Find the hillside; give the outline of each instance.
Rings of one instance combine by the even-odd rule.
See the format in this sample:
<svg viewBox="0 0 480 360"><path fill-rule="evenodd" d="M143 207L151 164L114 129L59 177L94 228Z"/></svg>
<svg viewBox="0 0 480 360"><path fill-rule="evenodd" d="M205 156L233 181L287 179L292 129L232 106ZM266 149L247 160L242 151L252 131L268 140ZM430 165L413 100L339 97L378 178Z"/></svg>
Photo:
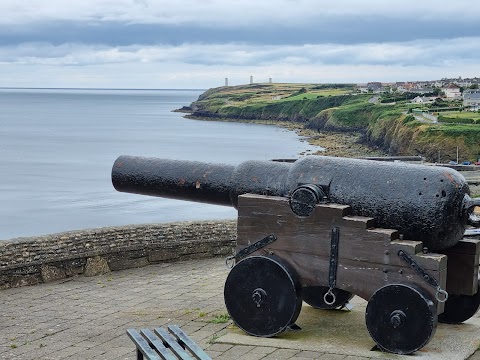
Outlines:
<svg viewBox="0 0 480 360"><path fill-rule="evenodd" d="M480 153L480 125L474 123L432 123L418 120L410 113L412 108L417 107L406 100L389 103L375 102L372 94L361 94L353 84L253 84L248 85L213 88L205 92L191 106L191 117L223 120L250 121L258 121L290 125L297 129L304 129L303 133L311 137L313 142L317 138L321 138L327 133L339 133L351 137L351 147L359 146L358 152L370 153L365 149L361 149L361 145L367 145L372 153L377 148L391 155L423 155L429 160L445 162L456 158L457 146L462 160L476 160ZM328 151L329 144L320 144L326 146Z"/></svg>

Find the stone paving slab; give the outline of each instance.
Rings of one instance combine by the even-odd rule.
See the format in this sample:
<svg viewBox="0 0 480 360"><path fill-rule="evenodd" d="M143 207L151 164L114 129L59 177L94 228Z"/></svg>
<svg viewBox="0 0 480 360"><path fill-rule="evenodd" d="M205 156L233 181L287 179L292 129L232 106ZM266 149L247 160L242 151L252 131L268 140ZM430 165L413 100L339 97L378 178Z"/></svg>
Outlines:
<svg viewBox="0 0 480 360"><path fill-rule="evenodd" d="M215 316L225 315L226 311L223 303L222 288L228 271L225 267L223 258L155 265L142 268L119 271L96 277L76 277L53 283L0 291L0 359L117 359L136 359L134 346L126 334L126 328L152 328L169 324L178 324L201 345L205 348L217 334L224 330L228 323L215 324Z"/></svg>
<svg viewBox="0 0 480 360"><path fill-rule="evenodd" d="M132 360L136 358L133 344L125 333L127 328L152 328L174 324L181 326L212 358L221 360L292 359L350 360L372 358L379 354L365 356L356 352L352 355L340 354L335 346L315 349L300 346L288 348L284 341L265 344L256 344L257 338L245 336L242 344L227 344L218 342L224 335L231 334L233 326L226 318L226 311L223 300L223 285L229 270L225 267L223 258L208 259L152 265L142 268L119 271L95 277L80 276L57 282L0 291L0 359L17 360L41 359L48 360L58 359L75 360L101 359L106 360ZM349 330L353 337L366 331L362 315L358 318L352 317L355 327ZM478 318L466 325L474 330L479 329ZM449 341L450 333L441 338L437 332L436 337L440 341ZM451 332L464 333L464 326ZM480 355L475 354L471 359L480 360ZM308 306L302 316L309 316ZM459 341L457 345L462 349L464 344ZM323 336L318 332L318 341ZM346 345L353 347L353 342ZM359 314L363 311L358 307ZM413 356L405 359L417 358Z"/></svg>
<svg viewBox="0 0 480 360"><path fill-rule="evenodd" d="M289 349L305 350L335 354L342 356L358 356L368 358L404 358L405 356L384 353L377 349L374 342L371 338L365 325L365 309L367 304L365 300L355 297L352 301L354 307L352 311L340 310L329 311L315 309L304 303L299 317L296 323L303 330L292 332L286 332L274 338L268 338L252 337L237 328L229 330L227 334L219 338L216 342L227 344L244 344ZM435 335L427 345L415 354L414 359L466 359L475 352L480 345L480 317L475 317L460 325L438 324Z"/></svg>

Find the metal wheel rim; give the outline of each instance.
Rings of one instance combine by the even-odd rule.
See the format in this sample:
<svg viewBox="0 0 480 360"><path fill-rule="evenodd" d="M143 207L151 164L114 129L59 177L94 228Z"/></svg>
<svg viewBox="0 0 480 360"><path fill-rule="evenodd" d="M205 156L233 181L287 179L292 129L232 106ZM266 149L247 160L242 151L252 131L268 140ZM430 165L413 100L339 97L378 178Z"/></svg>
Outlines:
<svg viewBox="0 0 480 360"><path fill-rule="evenodd" d="M301 310L301 286L297 276L292 269L281 260L273 257L253 256L244 259L235 265L228 275L225 285L224 292L225 303L228 312L235 324L248 334L261 337L270 337L285 331L287 327L295 322Z"/></svg>
<svg viewBox="0 0 480 360"><path fill-rule="evenodd" d="M393 284L384 286L375 292L370 299L367 305L366 314L366 322L367 328L372 338L380 348L386 351L399 354L410 354L420 349L426 345L434 335L437 324L437 318L436 307L429 297L424 295L424 292L412 286L400 284ZM396 328L394 324L400 318L400 324Z"/></svg>
<svg viewBox="0 0 480 360"><path fill-rule="evenodd" d="M463 295L450 295L445 304L445 308L443 313L438 316L439 322L443 323L454 324L458 324L463 322L469 319L475 315L478 311L480 307L480 280L479 285L477 293L471 296Z"/></svg>

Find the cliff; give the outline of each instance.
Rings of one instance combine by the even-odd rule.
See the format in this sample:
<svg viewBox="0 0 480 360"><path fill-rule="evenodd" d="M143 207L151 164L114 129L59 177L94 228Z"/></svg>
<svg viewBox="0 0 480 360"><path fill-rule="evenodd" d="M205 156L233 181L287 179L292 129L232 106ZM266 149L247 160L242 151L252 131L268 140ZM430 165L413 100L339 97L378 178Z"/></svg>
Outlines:
<svg viewBox="0 0 480 360"><path fill-rule="evenodd" d="M371 94L362 94L355 90L355 85L343 84L320 85L312 84L252 84L248 85L214 88L203 93L198 100L191 104L191 117L243 121L289 122L314 132L343 132L359 134L358 140L374 148L379 148L391 155L421 155L432 161L448 161L456 158L457 146L462 160L475 160L480 153L480 126L473 124L436 124L419 121L409 114L413 106L406 101L392 104L374 103Z"/></svg>

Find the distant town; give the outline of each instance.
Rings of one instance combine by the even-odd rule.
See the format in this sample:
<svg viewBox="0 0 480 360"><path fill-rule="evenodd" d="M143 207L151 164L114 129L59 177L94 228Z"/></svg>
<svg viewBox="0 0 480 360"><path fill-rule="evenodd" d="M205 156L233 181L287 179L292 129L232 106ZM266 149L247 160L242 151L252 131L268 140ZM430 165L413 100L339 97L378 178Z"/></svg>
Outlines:
<svg viewBox="0 0 480 360"><path fill-rule="evenodd" d="M358 91L366 93L377 93L406 94L403 100L409 100L413 103L423 104L433 103L438 99L457 102L461 99L461 104L456 104L461 110L470 111L480 111L480 78L466 78L464 79L460 78L445 78L440 80L428 81L397 82L393 83L371 82L364 84L357 84Z"/></svg>
<svg viewBox="0 0 480 360"><path fill-rule="evenodd" d="M353 136L359 136L356 142L349 140L338 146L338 139L330 143L330 156L366 156L377 150L392 156L421 156L430 162L469 165L480 165L480 78L447 78L429 81L346 83L278 83L269 78L267 83L255 82L250 75L250 84L230 86L226 77L224 86L210 89L199 97L188 109L194 118L232 119L250 121L287 122L286 126L300 128L303 133L308 132L311 142L326 147L324 133L349 133ZM359 145L368 145L369 149L355 147Z"/></svg>

